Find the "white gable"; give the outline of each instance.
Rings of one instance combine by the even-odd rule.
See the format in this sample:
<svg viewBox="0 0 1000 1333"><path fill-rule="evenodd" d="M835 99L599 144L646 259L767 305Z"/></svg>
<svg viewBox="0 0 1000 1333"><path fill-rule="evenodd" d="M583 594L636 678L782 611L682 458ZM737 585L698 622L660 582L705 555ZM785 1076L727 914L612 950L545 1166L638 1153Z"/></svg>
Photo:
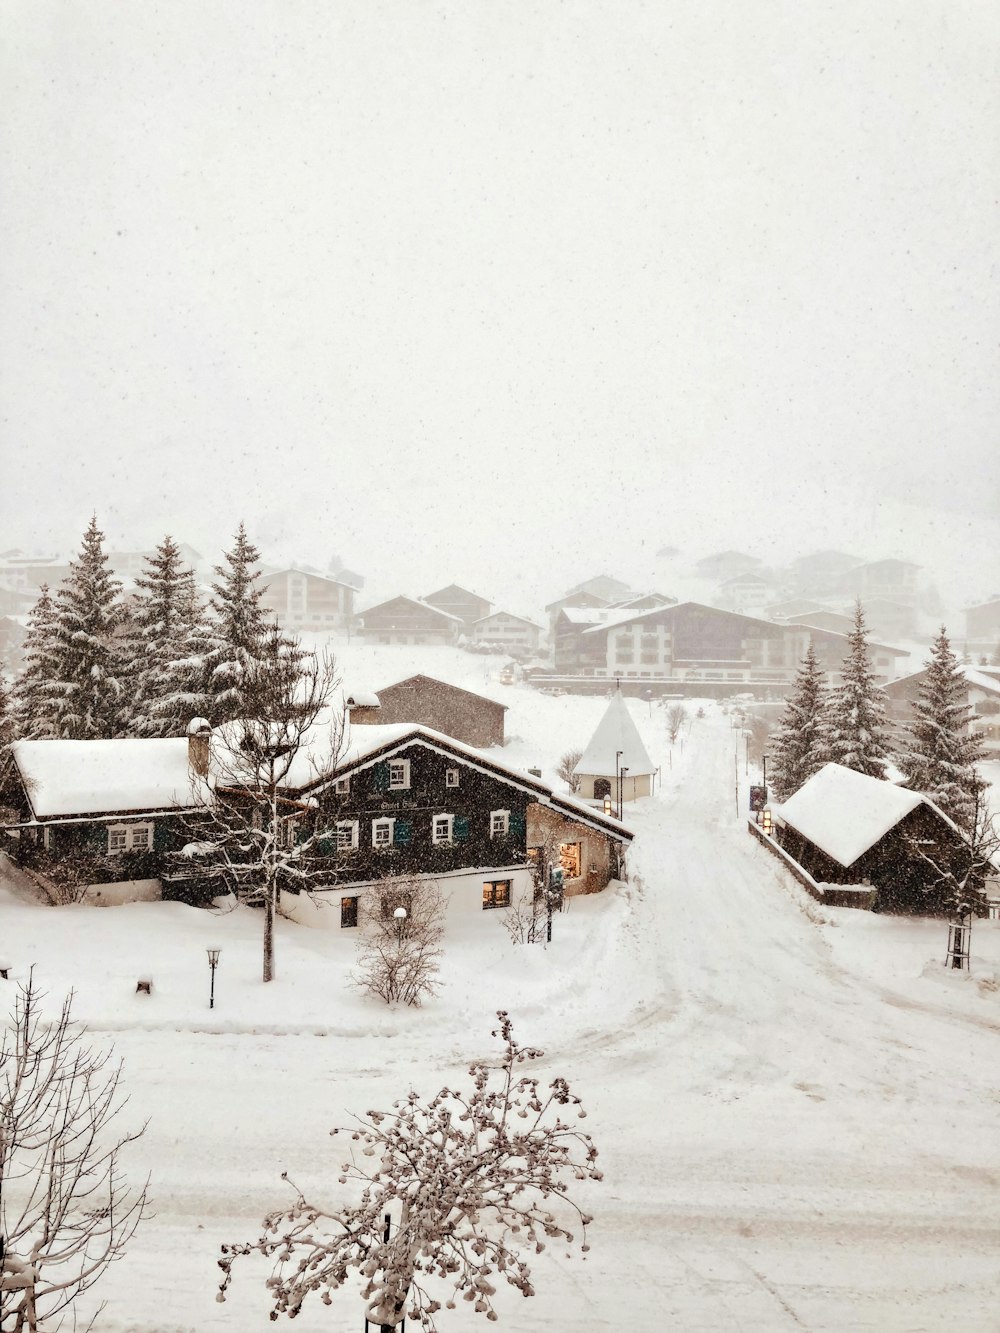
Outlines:
<svg viewBox="0 0 1000 1333"><path fill-rule="evenodd" d="M614 777L621 767L627 768L631 777L655 773L655 766L651 761L622 695L617 692L611 700L581 759L574 770L577 775Z"/></svg>

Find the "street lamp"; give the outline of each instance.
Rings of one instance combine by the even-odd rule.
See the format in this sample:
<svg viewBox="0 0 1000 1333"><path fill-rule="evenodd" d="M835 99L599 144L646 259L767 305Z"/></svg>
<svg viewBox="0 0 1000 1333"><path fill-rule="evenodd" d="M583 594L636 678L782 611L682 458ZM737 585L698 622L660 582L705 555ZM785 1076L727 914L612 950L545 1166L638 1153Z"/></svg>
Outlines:
<svg viewBox="0 0 1000 1333"><path fill-rule="evenodd" d="M396 922L397 934L397 940L401 945L405 929L405 923L408 915L405 907L400 906L395 909L393 914Z"/></svg>
<svg viewBox="0 0 1000 1333"><path fill-rule="evenodd" d="M619 767L621 758L623 754L623 750L617 750L615 757L615 790L617 806L616 814L620 819L621 813L621 785L619 773Z"/></svg>
<svg viewBox="0 0 1000 1333"><path fill-rule="evenodd" d="M629 770L628 766L624 766L620 768L619 807L619 817L620 819L624 798L625 776Z"/></svg>
<svg viewBox="0 0 1000 1333"><path fill-rule="evenodd" d="M215 972L218 965L221 948L208 948L207 951L209 964L211 971L210 1002L210 1009L214 1007L214 992Z"/></svg>

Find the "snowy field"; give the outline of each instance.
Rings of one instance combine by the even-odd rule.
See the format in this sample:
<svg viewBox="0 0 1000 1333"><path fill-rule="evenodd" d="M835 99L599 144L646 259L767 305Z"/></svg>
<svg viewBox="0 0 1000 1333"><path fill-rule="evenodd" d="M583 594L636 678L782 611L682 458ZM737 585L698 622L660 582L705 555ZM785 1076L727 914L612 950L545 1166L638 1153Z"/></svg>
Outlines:
<svg viewBox="0 0 1000 1333"><path fill-rule="evenodd" d="M217 914L164 903L102 909L39 907L12 877L0 891L0 953L22 979L30 966L54 1002L73 986L77 1016L124 1057L130 1121L150 1121L130 1160L134 1174L151 1173L155 1213L97 1293L108 1302L95 1327L107 1333L255 1332L270 1326L262 1266L244 1265L225 1304L215 1303L219 1244L257 1236L260 1217L288 1197L283 1170L318 1200L335 1200L339 1153L327 1130L414 1087L428 1093L462 1076L470 1057L490 1054L493 1011L509 1008L518 1038L545 1048L545 1072L565 1075L583 1099L606 1177L586 1195L596 1219L586 1260L553 1252L535 1258L536 1298L500 1294L500 1317L510 1330L707 1331L1000 1329L1000 922L976 923L971 975L944 970L945 926L817 906L745 831L748 772L727 715L708 702L671 753L661 710L630 700L632 713L662 776L656 795L628 811L635 832L629 884L573 903L555 922L551 947L513 947L495 916L463 922L449 933L442 995L419 1010L392 1011L350 990L353 942L320 912L313 927L279 922L276 982L260 984L260 917L246 910ZM443 649L369 648L337 645L347 687L374 690L419 669L508 703L506 760L553 775L560 753L584 746L606 705L602 698L548 697L496 681L501 661ZM362 1330L362 1302L342 1292L332 1308L305 1305L298 1328ZM487 1326L467 1309L440 1315L442 1333ZM222 947L214 1010L209 1011L205 947ZM137 977L153 977L152 996L135 994Z"/></svg>

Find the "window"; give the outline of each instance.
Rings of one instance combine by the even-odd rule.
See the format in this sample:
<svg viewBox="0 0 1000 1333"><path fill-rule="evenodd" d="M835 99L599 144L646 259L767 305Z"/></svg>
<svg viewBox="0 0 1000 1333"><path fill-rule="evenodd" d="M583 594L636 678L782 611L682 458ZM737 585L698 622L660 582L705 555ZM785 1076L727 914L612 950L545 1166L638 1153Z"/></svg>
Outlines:
<svg viewBox="0 0 1000 1333"><path fill-rule="evenodd" d="M359 824L357 820L352 821L338 821L336 825L336 846L338 851L356 849L358 845Z"/></svg>
<svg viewBox="0 0 1000 1333"><path fill-rule="evenodd" d="M503 837L507 835L509 830L509 811L505 810L497 810L491 812L490 819L490 834L491 838Z"/></svg>
<svg viewBox="0 0 1000 1333"><path fill-rule="evenodd" d="M339 795L348 794L350 790L350 777L347 776L336 779L334 786L335 793Z"/></svg>
<svg viewBox="0 0 1000 1333"><path fill-rule="evenodd" d="M450 788L457 788L459 785L459 770L455 768L448 768L446 771L446 786Z"/></svg>
<svg viewBox="0 0 1000 1333"><path fill-rule="evenodd" d="M432 843L437 844L450 844L453 840L453 830L454 816L450 814L439 814L432 817Z"/></svg>
<svg viewBox="0 0 1000 1333"><path fill-rule="evenodd" d="M389 789L406 789L410 787L410 763L408 759L389 760Z"/></svg>
<svg viewBox="0 0 1000 1333"><path fill-rule="evenodd" d="M567 879L579 878L582 872L581 843L561 843L559 847L560 862Z"/></svg>
<svg viewBox="0 0 1000 1333"><path fill-rule="evenodd" d="M372 847L377 848L386 848L392 846L393 836L394 819L388 818L372 820Z"/></svg>
<svg viewBox="0 0 1000 1333"><path fill-rule="evenodd" d="M108 826L108 854L116 854L128 851L147 851L152 848L153 834L153 823L139 823L137 824Z"/></svg>
<svg viewBox="0 0 1000 1333"><path fill-rule="evenodd" d="M341 928L347 928L356 927L358 923L358 898L355 896L346 896L341 898Z"/></svg>
<svg viewBox="0 0 1000 1333"><path fill-rule="evenodd" d="M511 879L483 882L483 910L495 909L509 906L511 899Z"/></svg>
<svg viewBox="0 0 1000 1333"><path fill-rule="evenodd" d="M279 818L276 834L276 842L279 847L290 848L295 845L300 821L294 817Z"/></svg>

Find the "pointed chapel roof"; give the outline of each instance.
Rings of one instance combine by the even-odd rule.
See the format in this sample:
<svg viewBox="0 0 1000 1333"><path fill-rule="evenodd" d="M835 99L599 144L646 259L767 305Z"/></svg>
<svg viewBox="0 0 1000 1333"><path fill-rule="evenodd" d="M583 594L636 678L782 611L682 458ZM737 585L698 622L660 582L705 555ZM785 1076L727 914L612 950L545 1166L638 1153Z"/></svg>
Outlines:
<svg viewBox="0 0 1000 1333"><path fill-rule="evenodd" d="M574 773L591 776L614 777L619 767L627 768L631 776L652 774L655 770L622 695L619 690L612 698L582 757L574 769ZM621 754L616 763L616 754L619 750Z"/></svg>

